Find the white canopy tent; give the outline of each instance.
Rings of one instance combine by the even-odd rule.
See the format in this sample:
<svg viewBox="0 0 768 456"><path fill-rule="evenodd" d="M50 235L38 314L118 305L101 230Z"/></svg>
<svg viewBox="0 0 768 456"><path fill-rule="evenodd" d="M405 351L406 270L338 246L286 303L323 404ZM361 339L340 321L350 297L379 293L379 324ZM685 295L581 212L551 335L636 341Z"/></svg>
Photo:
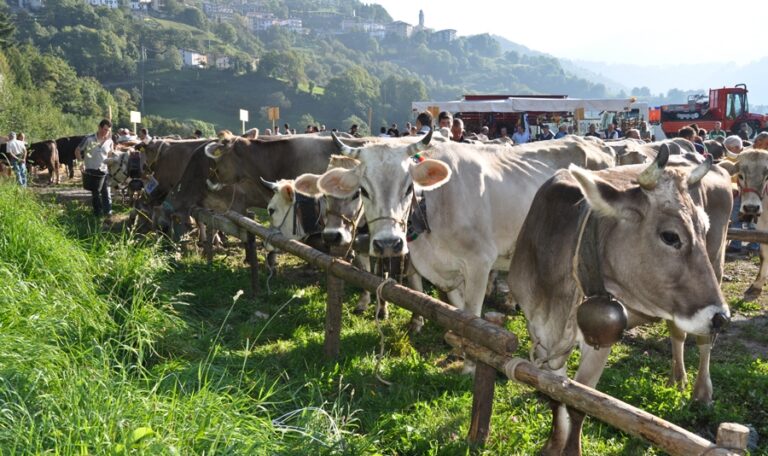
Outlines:
<svg viewBox="0 0 768 456"><path fill-rule="evenodd" d="M573 112L580 108L586 111L623 111L631 109L634 99L580 99L520 98L510 97L503 100L476 101L472 100L412 102L412 110L421 112L436 107L438 111L445 111L453 113L464 112Z"/></svg>

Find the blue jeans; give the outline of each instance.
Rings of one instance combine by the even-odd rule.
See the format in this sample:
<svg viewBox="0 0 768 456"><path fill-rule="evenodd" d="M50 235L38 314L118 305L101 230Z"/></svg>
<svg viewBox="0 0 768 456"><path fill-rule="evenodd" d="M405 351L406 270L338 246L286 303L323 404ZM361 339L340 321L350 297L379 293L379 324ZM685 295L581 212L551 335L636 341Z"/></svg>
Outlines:
<svg viewBox="0 0 768 456"><path fill-rule="evenodd" d="M13 168L16 175L17 181L20 186L25 187L27 186L27 178L26 167L23 161L19 160L13 160L11 164Z"/></svg>
<svg viewBox="0 0 768 456"><path fill-rule="evenodd" d="M93 190L91 191L93 211L95 216L106 216L112 214L112 205L109 181L110 181L109 175L106 175L102 185L99 190Z"/></svg>
<svg viewBox="0 0 768 456"><path fill-rule="evenodd" d="M755 223L749 222L742 222L739 220L739 216L741 204L741 198L740 195L734 198L734 203L731 215L731 226L735 228L754 230L756 229ZM735 240L731 240L729 244L730 248L741 250L743 246L742 241ZM757 251L760 247L759 243L752 242L747 245L747 249L751 251Z"/></svg>

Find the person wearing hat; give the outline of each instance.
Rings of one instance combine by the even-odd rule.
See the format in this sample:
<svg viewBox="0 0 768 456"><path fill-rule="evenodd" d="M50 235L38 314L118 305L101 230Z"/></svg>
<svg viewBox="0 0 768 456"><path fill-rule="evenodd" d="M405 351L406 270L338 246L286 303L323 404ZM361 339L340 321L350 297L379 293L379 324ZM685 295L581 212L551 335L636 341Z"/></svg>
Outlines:
<svg viewBox="0 0 768 456"><path fill-rule="evenodd" d="M26 187L27 185L26 165L27 151L25 144L18 139L15 132L10 132L6 145L7 157L16 175L17 181L21 187Z"/></svg>
<svg viewBox="0 0 768 456"><path fill-rule="evenodd" d="M543 123L541 132L537 135L537 140L541 141L542 140L550 140L554 139L554 136L550 129L549 125Z"/></svg>

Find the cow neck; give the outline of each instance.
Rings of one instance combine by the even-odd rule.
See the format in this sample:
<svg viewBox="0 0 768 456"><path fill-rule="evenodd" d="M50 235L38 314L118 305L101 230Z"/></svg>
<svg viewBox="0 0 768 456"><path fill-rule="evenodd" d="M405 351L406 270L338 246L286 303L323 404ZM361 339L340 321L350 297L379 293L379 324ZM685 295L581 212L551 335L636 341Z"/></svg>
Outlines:
<svg viewBox="0 0 768 456"><path fill-rule="evenodd" d="M592 214L591 208L587 205L586 201L581 201L583 206L580 212L578 237L576 243L576 248L574 258L574 269L577 281L585 298L597 296L610 296L605 287L602 272L598 247L598 218Z"/></svg>

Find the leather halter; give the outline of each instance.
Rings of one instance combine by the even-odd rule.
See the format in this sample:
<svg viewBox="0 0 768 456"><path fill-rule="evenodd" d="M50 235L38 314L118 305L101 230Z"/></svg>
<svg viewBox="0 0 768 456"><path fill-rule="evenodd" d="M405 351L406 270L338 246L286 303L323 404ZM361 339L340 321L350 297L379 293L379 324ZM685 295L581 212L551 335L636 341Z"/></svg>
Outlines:
<svg viewBox="0 0 768 456"><path fill-rule="evenodd" d="M575 254L573 260L575 277L585 298L600 296L611 296L604 284L598 249L598 229L597 218L593 216L591 208L587 205L586 201L582 201L580 205L579 232Z"/></svg>
<svg viewBox="0 0 768 456"><path fill-rule="evenodd" d="M764 198L768 189L768 183L766 183L760 191L756 189L749 187L742 186L740 182L739 185L739 191L740 191L742 195L748 193L754 193L758 195L760 199Z"/></svg>

